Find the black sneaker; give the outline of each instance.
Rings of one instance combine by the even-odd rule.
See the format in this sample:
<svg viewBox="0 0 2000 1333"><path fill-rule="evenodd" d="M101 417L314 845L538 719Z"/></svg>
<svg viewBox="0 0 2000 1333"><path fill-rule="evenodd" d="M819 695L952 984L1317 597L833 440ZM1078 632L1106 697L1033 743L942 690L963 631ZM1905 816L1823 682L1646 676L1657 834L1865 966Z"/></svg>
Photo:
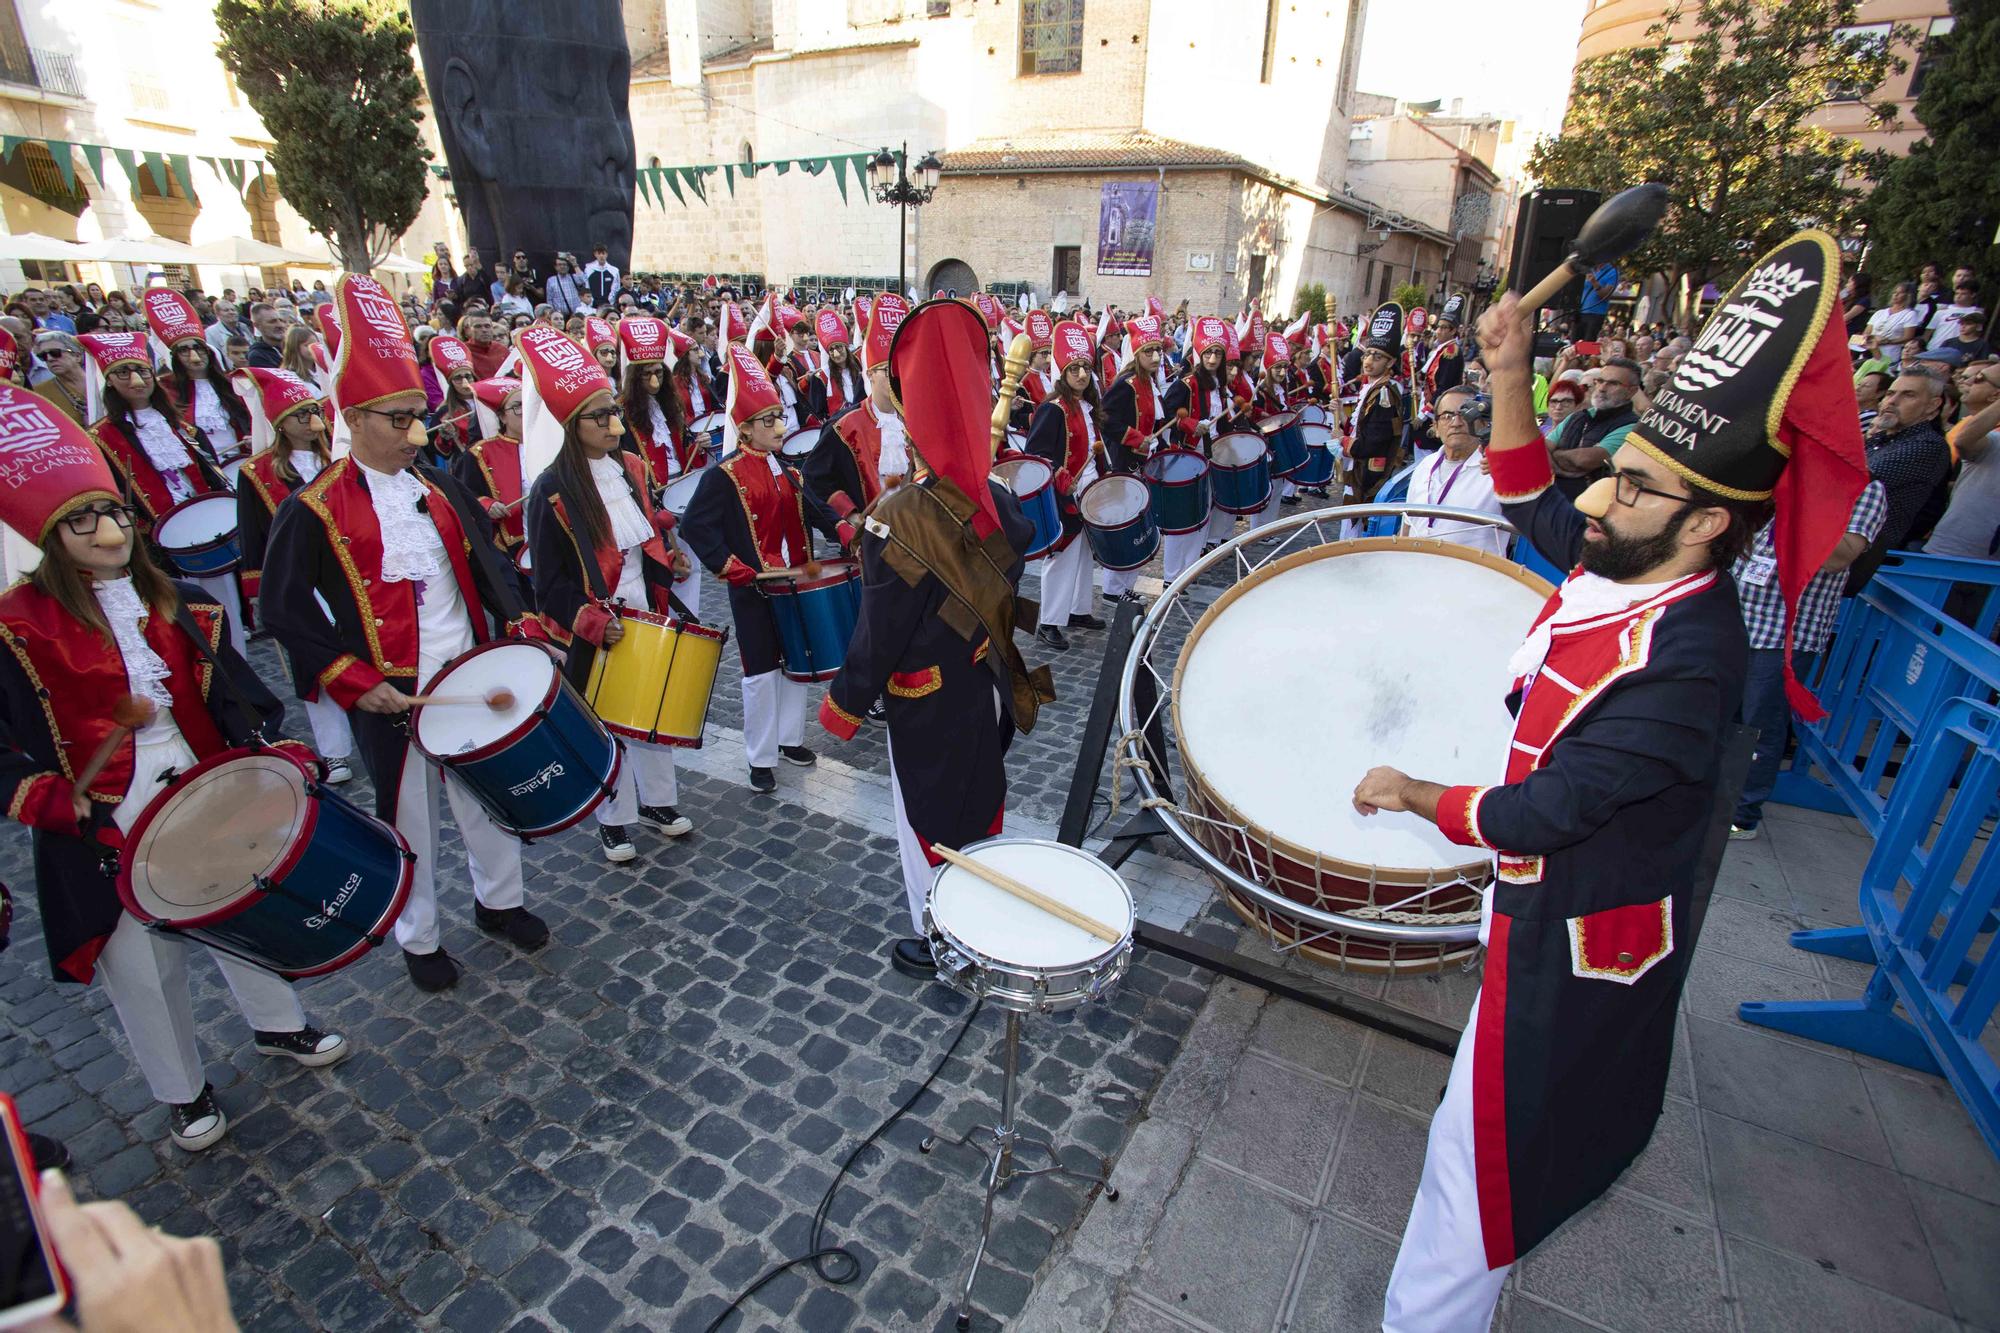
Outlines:
<svg viewBox="0 0 2000 1333"><path fill-rule="evenodd" d="M549 929L541 918L523 907L493 909L475 902L475 922L480 929L488 933L502 935L511 943L523 949L531 950L540 948L549 939Z"/></svg>
<svg viewBox="0 0 2000 1333"><path fill-rule="evenodd" d="M1281 497L1281 506L1296 506L1301 502L1297 493Z"/></svg>
<svg viewBox="0 0 2000 1333"><path fill-rule="evenodd" d="M1201 555L1205 556L1211 553L1217 549L1220 543L1215 542L1208 542L1202 548Z"/></svg>
<svg viewBox="0 0 2000 1333"><path fill-rule="evenodd" d="M878 700L870 706L865 715L868 722L875 725L886 725L887 720L885 708L882 701Z"/></svg>
<svg viewBox="0 0 2000 1333"><path fill-rule="evenodd" d="M664 835L673 838L681 837L691 832L694 826L690 819L671 806L649 806L641 805L638 809L638 817Z"/></svg>
<svg viewBox="0 0 2000 1333"><path fill-rule="evenodd" d="M296 1031L283 1033L260 1031L254 1033L255 1049L266 1055L285 1056L306 1067L324 1067L339 1063L352 1053L352 1047L341 1034L325 1032L309 1026Z"/></svg>
<svg viewBox="0 0 2000 1333"><path fill-rule="evenodd" d="M768 767L751 766L749 770L750 786L759 793L775 792L777 786L772 769Z"/></svg>
<svg viewBox="0 0 2000 1333"><path fill-rule="evenodd" d="M419 954L404 950L407 969L414 984L422 991L437 992L453 987L459 979L459 968L442 947L426 954Z"/></svg>
<svg viewBox="0 0 2000 1333"><path fill-rule="evenodd" d="M606 860L615 864L628 862L636 858L637 852L624 825L599 825L598 838Z"/></svg>
<svg viewBox="0 0 2000 1333"><path fill-rule="evenodd" d="M1067 651L1069 643L1066 637L1058 627L1051 625L1044 625L1037 630L1035 636L1037 641L1055 651Z"/></svg>
<svg viewBox="0 0 2000 1333"><path fill-rule="evenodd" d="M780 745L779 749L780 757L787 762L800 767L812 767L816 765L817 757L814 751L802 745Z"/></svg>
<svg viewBox="0 0 2000 1333"><path fill-rule="evenodd" d="M920 980L934 980L936 973L936 964L928 943L922 939L915 937L896 940L889 952L892 968L898 973Z"/></svg>
<svg viewBox="0 0 2000 1333"><path fill-rule="evenodd" d="M1093 615L1084 614L1080 615L1070 615L1068 623L1069 627L1091 630L1102 630L1106 628L1106 622L1102 619Z"/></svg>
<svg viewBox="0 0 2000 1333"><path fill-rule="evenodd" d="M212 1087L206 1085L195 1101L184 1104L170 1104L168 1108L170 1132L173 1142L185 1151L194 1152L206 1149L221 1139L227 1131L228 1123L226 1116L214 1099Z"/></svg>

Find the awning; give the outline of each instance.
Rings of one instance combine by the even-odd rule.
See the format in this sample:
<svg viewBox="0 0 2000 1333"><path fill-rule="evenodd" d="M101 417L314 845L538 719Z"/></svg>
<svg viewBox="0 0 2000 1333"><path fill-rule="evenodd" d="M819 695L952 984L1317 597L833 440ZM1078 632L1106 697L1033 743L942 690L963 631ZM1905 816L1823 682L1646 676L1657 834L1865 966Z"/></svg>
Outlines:
<svg viewBox="0 0 2000 1333"><path fill-rule="evenodd" d="M77 262L89 258L78 244L36 233L24 233L16 235L0 235L0 259L51 262Z"/></svg>
<svg viewBox="0 0 2000 1333"><path fill-rule="evenodd" d="M155 235L148 236L111 238L81 245L74 259L135 264L190 264L198 261L192 247Z"/></svg>
<svg viewBox="0 0 2000 1333"><path fill-rule="evenodd" d="M221 239L193 248L193 262L241 267L282 266L322 262L320 256L259 241L252 238L238 236Z"/></svg>

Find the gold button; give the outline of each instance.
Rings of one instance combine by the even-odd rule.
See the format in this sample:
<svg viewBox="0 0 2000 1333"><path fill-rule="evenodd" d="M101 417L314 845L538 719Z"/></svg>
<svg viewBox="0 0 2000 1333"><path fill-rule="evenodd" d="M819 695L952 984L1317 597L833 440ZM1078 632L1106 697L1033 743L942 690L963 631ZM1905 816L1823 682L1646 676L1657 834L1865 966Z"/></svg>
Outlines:
<svg viewBox="0 0 2000 1333"><path fill-rule="evenodd" d="M1629 952L1622 951L1617 955L1618 963L1628 965L1634 962L1634 955Z"/></svg>
<svg viewBox="0 0 2000 1333"><path fill-rule="evenodd" d="M384 626L384 620L378 617L374 619L374 623L378 628Z"/></svg>

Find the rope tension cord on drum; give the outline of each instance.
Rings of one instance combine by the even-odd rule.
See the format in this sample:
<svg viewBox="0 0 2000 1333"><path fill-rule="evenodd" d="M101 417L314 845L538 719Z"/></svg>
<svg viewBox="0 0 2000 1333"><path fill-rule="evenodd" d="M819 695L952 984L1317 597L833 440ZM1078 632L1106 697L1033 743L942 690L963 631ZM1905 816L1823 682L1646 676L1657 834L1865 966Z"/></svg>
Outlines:
<svg viewBox="0 0 2000 1333"><path fill-rule="evenodd" d="M858 1157L911 1109L917 1100L928 1090L962 1042L983 1008L983 1000L975 1001L952 1040L922 1083L879 1125L845 1157L815 1210L809 1237L809 1252L786 1259L766 1271L725 1306L705 1329L703 1333L717 1333L733 1313L769 1283L799 1264L811 1263L819 1276L831 1285L848 1285L862 1277L861 1259L845 1246L825 1246L821 1244L835 1194ZM828 1262L837 1258L843 1266L836 1271Z"/></svg>

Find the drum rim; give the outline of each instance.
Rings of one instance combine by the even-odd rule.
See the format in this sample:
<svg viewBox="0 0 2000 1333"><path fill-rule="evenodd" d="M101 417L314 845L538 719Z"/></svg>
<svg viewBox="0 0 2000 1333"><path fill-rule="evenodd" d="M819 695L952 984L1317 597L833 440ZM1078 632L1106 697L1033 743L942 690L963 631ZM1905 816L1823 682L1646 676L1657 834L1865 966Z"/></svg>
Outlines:
<svg viewBox="0 0 2000 1333"><path fill-rule="evenodd" d="M124 907L142 922L160 922L181 930L207 925L238 915L247 900L265 896L254 888L254 876L248 894L230 901L226 908L216 908L191 918L168 918L156 916L140 906L132 883L135 865L160 812L188 785L232 761L251 756L268 756L288 762L297 768L308 798L305 816L282 853L277 857L265 879L280 880L298 865L317 828L319 811L311 775L297 761L268 747L230 747L199 761L179 774L151 798L126 836L125 845L130 854L121 856L115 888ZM398 844L407 846L398 833Z"/></svg>
<svg viewBox="0 0 2000 1333"><path fill-rule="evenodd" d="M661 613L649 609L627 607L622 612L622 618L639 620L666 628L676 628L680 631L718 640L726 641L728 634L727 628L712 627L704 622L688 620L674 613Z"/></svg>
<svg viewBox="0 0 2000 1333"><path fill-rule="evenodd" d="M794 440L808 438L815 447L822 433L821 427L801 427L786 435L781 442L779 453L788 456L796 456L790 446ZM812 450L808 448L798 453L808 453Z"/></svg>
<svg viewBox="0 0 2000 1333"><path fill-rule="evenodd" d="M1129 920L1120 939L1086 960L1053 968L995 960L1006 965L989 969L993 971L1010 971L1017 975L1046 976L1065 976L1088 972L1130 950L1135 946L1138 921L1137 903L1130 887L1116 869L1104 864L1101 859L1077 847L1050 839L1011 837L1003 833L967 843L958 850L968 855L983 847L994 844L1027 845L1055 848L1093 862L1110 874L1125 893ZM948 860L933 868L933 879L924 899L924 915L935 923L936 929L947 936L951 945L983 961L993 956L964 942L935 917L932 909L937 888L946 872L955 868Z"/></svg>
<svg viewBox="0 0 2000 1333"><path fill-rule="evenodd" d="M1077 497L1077 508L1080 519L1087 526L1106 532L1117 532L1143 520L1150 520L1151 486L1145 478L1135 473L1113 472L1101 476L1090 483ZM1115 524L1094 523L1086 513L1089 493L1108 482L1128 482L1137 483L1147 500L1135 514Z"/></svg>
<svg viewBox="0 0 2000 1333"><path fill-rule="evenodd" d="M996 457L989 470L996 472L1002 463L1017 463L1038 465L1047 471L1047 475L1041 484L1025 494L1015 491L1010 479L1002 477L1002 484L1015 494L1018 503L1025 504L1038 498L1053 487L1055 470L1046 460L1030 454L1024 454L1014 457Z"/></svg>
<svg viewBox="0 0 2000 1333"><path fill-rule="evenodd" d="M1208 459L1211 471L1225 473L1240 473L1262 465L1268 468L1271 464L1270 450L1261 433L1253 431L1232 431L1216 437L1213 444L1220 444L1224 439L1241 438L1257 441L1259 452L1255 459L1242 463L1226 463L1216 460L1211 452Z"/></svg>
<svg viewBox="0 0 2000 1333"><path fill-rule="evenodd" d="M1268 435L1300 424L1298 411L1287 409L1270 415L1259 420L1256 425L1259 432Z"/></svg>
<svg viewBox="0 0 2000 1333"><path fill-rule="evenodd" d="M1252 590L1291 571L1328 559L1377 551L1419 553L1455 558L1503 573L1514 571L1529 577L1516 579L1533 592L1532 572L1489 552L1431 538L1388 536L1337 541L1284 555L1244 575L1215 598L1190 628L1178 654L1174 670L1171 712L1184 783L1231 821L1256 834L1257 840L1280 856L1314 868L1329 868L1338 876L1405 887L1421 887L1491 876L1492 857L1483 851L1476 858L1446 866L1417 868L1355 861L1282 838L1224 798L1204 773L1187 745L1181 714L1182 686L1187 665L1202 636L1231 604Z"/></svg>
<svg viewBox="0 0 2000 1333"><path fill-rule="evenodd" d="M521 722L498 738L447 757L430 752L421 739L421 720L424 709L432 705L420 704L411 710L409 732L412 744L429 759L448 768L481 761L510 747L531 731L541 718L547 715L563 682L560 666L550 656L551 680L540 701ZM531 646L533 641L502 638L478 645L448 662L427 685L431 689L458 667L478 656L508 647Z"/></svg>
<svg viewBox="0 0 2000 1333"><path fill-rule="evenodd" d="M861 574L859 561L853 557L835 556L822 561L822 574L809 579L804 577L766 578L760 581L768 594L796 595L858 580ZM801 567L793 566L784 571L787 575ZM769 570L761 572L775 576L781 571Z"/></svg>
<svg viewBox="0 0 2000 1333"><path fill-rule="evenodd" d="M157 534L176 515L201 503L212 501L230 502L233 509L235 497L232 490L203 492L171 506L160 514L153 524L154 540L159 541ZM171 555L175 552L196 554L215 549L238 538L240 530L240 521L226 532L202 542L178 547L167 547L163 541L159 545Z"/></svg>
<svg viewBox="0 0 2000 1333"><path fill-rule="evenodd" d="M1195 485L1208 476L1212 468L1211 460L1199 450L1183 446L1172 446L1158 450L1148 456L1146 463L1150 464L1153 460L1175 455L1191 457L1201 464L1200 470L1185 480L1173 480L1145 475L1142 464L1142 479L1151 487L1162 489L1173 489Z"/></svg>

